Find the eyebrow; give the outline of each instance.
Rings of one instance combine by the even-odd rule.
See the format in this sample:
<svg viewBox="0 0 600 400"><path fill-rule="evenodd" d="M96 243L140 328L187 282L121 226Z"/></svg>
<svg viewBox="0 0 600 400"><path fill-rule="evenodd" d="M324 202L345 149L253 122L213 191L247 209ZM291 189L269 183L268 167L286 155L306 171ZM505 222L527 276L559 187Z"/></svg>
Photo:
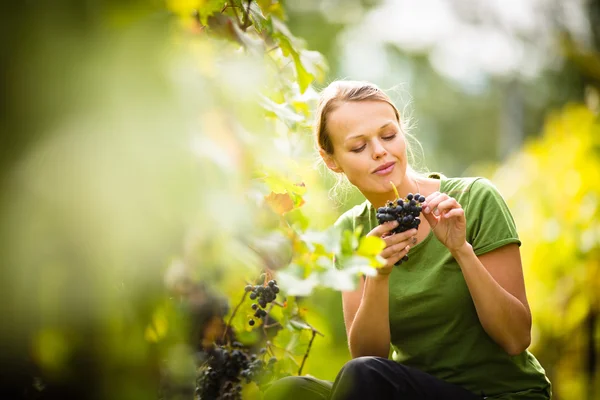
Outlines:
<svg viewBox="0 0 600 400"><path fill-rule="evenodd" d="M345 142L358 138L364 137L366 135L360 134L356 134L358 135L353 135L346 138ZM393 121L388 121L379 128L378 131L380 131L389 125L393 123Z"/></svg>

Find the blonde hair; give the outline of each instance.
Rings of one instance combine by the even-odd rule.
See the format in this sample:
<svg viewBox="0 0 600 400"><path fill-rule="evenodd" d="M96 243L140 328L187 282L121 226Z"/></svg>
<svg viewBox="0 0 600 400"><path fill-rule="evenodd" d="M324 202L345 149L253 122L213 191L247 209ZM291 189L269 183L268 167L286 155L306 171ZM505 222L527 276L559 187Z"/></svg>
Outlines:
<svg viewBox="0 0 600 400"><path fill-rule="evenodd" d="M315 116L314 133L317 150L321 150L330 155L334 155L334 148L327 128L328 116L342 104L346 102L379 101L389 104L393 109L400 128L405 137L412 140L422 153L422 147L416 138L408 133L410 119L406 117L401 118L401 114L388 95L375 84L364 81L349 81L339 80L331 83L321 92ZM330 190L330 197L337 199L341 191L346 192L352 186L343 173L335 174L336 182ZM409 158L408 171L414 175L422 175L413 168L418 161L412 146L407 139L407 152ZM322 159L319 155L318 164L325 165Z"/></svg>

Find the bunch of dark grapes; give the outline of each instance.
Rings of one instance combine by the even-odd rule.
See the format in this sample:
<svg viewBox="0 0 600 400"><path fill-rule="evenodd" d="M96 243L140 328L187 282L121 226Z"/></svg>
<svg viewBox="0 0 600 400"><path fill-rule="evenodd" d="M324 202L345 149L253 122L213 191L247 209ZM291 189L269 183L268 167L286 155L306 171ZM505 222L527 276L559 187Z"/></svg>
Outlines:
<svg viewBox="0 0 600 400"><path fill-rule="evenodd" d="M217 400L241 400L242 382L249 383L252 381L261 384L273 376L273 369L277 360L274 356L266 363L255 354L248 354L241 348L241 344L234 342L233 349L229 350L222 346L216 347L209 353L209 357L207 363L200 373L198 378L197 393L199 400ZM266 349L262 348L259 353L264 356Z"/></svg>
<svg viewBox="0 0 600 400"><path fill-rule="evenodd" d="M276 299L277 293L279 293L279 288L275 280L270 280L266 286L262 285L248 285L245 287L245 291L250 292L250 299L254 300L258 299L257 302L252 304L252 308L255 312L253 317L257 318L263 318L267 316L267 312L265 309L268 305ZM255 320L250 318L249 323L250 327L255 325Z"/></svg>
<svg viewBox="0 0 600 400"><path fill-rule="evenodd" d="M388 201L385 207L378 208L376 214L379 224L394 220L398 221L398 226L392 230L392 234L406 231L415 228L416 230L421 222L419 216L422 210L421 204L425 201L425 197L418 194L409 193L406 198L399 198L393 201ZM408 255L406 255L394 265L398 265L408 260Z"/></svg>

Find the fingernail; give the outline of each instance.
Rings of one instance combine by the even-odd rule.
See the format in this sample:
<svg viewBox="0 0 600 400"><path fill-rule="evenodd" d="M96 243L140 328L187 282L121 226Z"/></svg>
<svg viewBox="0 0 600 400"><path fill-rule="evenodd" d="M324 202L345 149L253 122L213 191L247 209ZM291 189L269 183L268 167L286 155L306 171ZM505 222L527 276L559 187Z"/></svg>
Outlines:
<svg viewBox="0 0 600 400"><path fill-rule="evenodd" d="M439 210L437 209L432 213L436 216L439 216L440 214Z"/></svg>
<svg viewBox="0 0 600 400"><path fill-rule="evenodd" d="M424 211L425 213L429 213L430 212L430 208L429 207L425 207Z"/></svg>

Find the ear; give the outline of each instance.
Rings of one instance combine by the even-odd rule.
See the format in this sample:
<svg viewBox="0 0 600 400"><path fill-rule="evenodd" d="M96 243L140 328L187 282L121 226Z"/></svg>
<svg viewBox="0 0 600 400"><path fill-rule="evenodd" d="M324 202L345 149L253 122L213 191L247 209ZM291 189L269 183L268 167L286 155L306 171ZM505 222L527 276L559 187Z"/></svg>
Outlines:
<svg viewBox="0 0 600 400"><path fill-rule="evenodd" d="M338 173L342 173L343 171L338 165L334 158L323 150L324 149L320 149L319 152L320 155L327 167L334 172Z"/></svg>

